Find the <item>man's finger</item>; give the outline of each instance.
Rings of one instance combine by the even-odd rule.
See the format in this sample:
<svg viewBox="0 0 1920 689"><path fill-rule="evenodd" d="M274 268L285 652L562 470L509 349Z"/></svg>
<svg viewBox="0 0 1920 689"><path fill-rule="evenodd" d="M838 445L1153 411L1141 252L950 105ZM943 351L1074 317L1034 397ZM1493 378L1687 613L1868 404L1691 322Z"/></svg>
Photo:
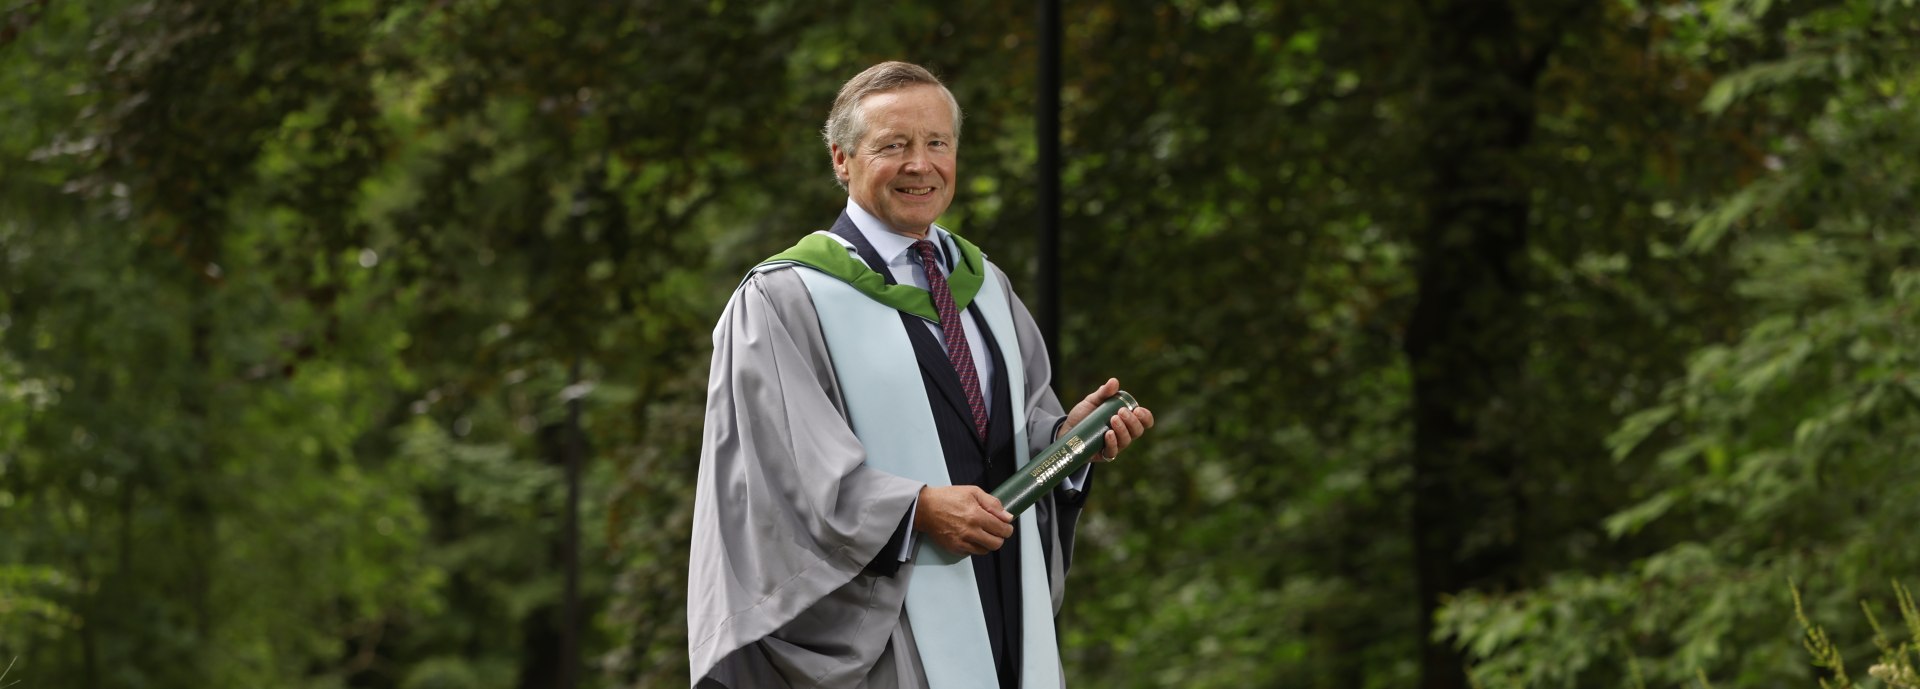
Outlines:
<svg viewBox="0 0 1920 689"><path fill-rule="evenodd" d="M1003 505L999 499L991 494L977 487L973 487L972 495L978 505L990 512L996 514L1003 511Z"/></svg>
<svg viewBox="0 0 1920 689"><path fill-rule="evenodd" d="M1005 510L996 509L977 514L969 520L969 525L974 528L986 533L1004 538L1011 535L1013 528L1009 521L1002 518ZM987 499L992 500L990 495Z"/></svg>
<svg viewBox="0 0 1920 689"><path fill-rule="evenodd" d="M1004 539L982 529L967 529L964 539L969 548L978 549L971 554L980 554L997 549L1002 545Z"/></svg>
<svg viewBox="0 0 1920 689"><path fill-rule="evenodd" d="M981 525L982 530L989 534L1003 539L1012 535L1014 529L1012 525L1002 521L994 520Z"/></svg>
<svg viewBox="0 0 1920 689"><path fill-rule="evenodd" d="M969 555L975 555L982 554L981 546L975 543L973 538L963 531L950 539L952 542L949 549L957 553L961 553Z"/></svg>
<svg viewBox="0 0 1920 689"><path fill-rule="evenodd" d="M981 554L1000 549L1004 543L1004 539L999 537L983 534L979 540L979 546L983 549Z"/></svg>
<svg viewBox="0 0 1920 689"><path fill-rule="evenodd" d="M1011 522L1015 516L1006 510L1000 500L991 494L979 489L975 488L974 498L981 508L1002 522Z"/></svg>

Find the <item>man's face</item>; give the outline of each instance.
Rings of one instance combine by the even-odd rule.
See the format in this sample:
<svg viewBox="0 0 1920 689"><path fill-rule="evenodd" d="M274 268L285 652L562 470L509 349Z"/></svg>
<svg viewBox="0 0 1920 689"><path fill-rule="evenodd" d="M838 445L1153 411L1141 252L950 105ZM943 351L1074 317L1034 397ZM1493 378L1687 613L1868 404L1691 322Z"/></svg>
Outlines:
<svg viewBox="0 0 1920 689"><path fill-rule="evenodd" d="M865 97L859 105L865 130L851 152L834 145L831 152L836 173L846 184L853 201L888 225L896 233L921 238L951 203L957 162L957 144L953 130L954 117L946 97L936 85L916 85Z"/></svg>

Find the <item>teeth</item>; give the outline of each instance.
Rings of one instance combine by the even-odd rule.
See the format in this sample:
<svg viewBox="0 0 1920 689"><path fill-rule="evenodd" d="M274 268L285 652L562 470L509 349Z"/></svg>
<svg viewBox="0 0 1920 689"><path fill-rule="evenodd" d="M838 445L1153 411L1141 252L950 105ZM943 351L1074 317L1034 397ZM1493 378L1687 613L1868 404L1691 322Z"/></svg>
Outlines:
<svg viewBox="0 0 1920 689"><path fill-rule="evenodd" d="M912 195L924 195L930 193L933 189L930 187L921 187L919 188L903 188L899 190L903 192Z"/></svg>

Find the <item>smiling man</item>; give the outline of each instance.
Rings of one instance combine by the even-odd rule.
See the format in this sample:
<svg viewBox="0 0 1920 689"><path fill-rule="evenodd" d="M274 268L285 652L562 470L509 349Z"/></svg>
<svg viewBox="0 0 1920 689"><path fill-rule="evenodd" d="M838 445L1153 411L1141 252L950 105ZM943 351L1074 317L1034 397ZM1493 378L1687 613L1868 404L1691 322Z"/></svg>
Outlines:
<svg viewBox="0 0 1920 689"><path fill-rule="evenodd" d="M857 107L847 108L841 122L829 120L827 135L836 177L850 191L850 211L863 210L888 231L914 239L926 239L934 222L952 201L959 125L956 105L943 85L921 83L863 97ZM836 124L845 129L864 129L863 135L835 137Z"/></svg>
<svg viewBox="0 0 1920 689"><path fill-rule="evenodd" d="M842 86L823 131L836 178L850 196L837 222L754 268L738 288L716 326L694 518L688 608L691 679L697 687L1021 687L1050 689L1063 684L1053 621L1059 609L1077 521L1092 479L1085 469L1021 515L1010 514L987 492L1119 389L1113 378L1064 413L1052 390L1044 342L1004 274L971 243L934 223L954 199L962 114L952 94L929 71L911 64L889 61L866 70ZM1140 408L1110 417L1104 459L1110 460L1154 424L1150 410Z"/></svg>

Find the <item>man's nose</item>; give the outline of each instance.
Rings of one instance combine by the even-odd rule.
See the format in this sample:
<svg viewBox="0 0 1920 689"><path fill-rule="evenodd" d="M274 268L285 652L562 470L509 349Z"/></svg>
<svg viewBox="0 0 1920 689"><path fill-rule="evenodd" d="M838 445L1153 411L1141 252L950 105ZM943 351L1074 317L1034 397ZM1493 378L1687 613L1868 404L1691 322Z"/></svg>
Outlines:
<svg viewBox="0 0 1920 689"><path fill-rule="evenodd" d="M931 169L927 149L923 146L911 146L903 163L903 171L910 173L922 173Z"/></svg>

